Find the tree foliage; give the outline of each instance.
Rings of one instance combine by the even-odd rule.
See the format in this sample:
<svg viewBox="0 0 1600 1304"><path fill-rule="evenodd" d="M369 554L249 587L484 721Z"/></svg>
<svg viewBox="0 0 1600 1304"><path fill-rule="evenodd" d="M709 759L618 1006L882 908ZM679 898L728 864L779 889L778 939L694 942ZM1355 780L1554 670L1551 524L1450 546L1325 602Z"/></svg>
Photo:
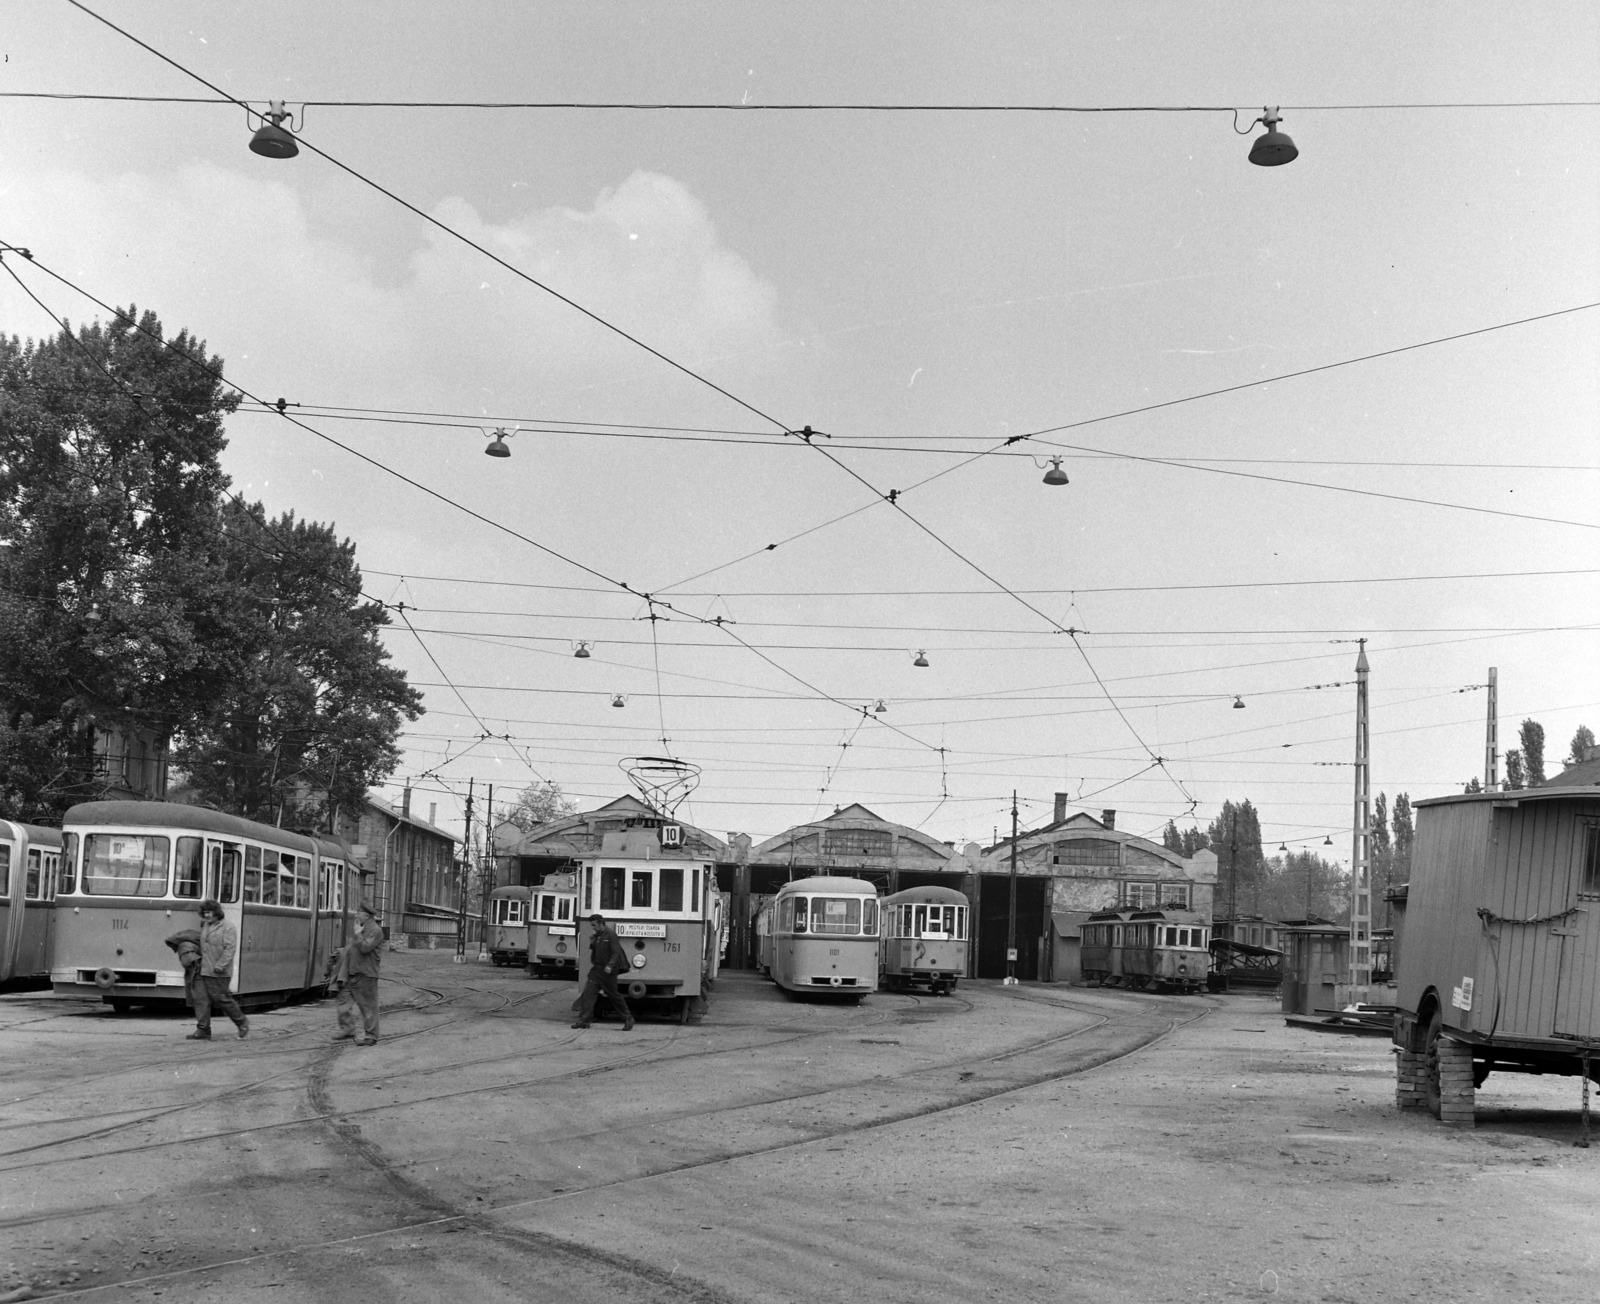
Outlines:
<svg viewBox="0 0 1600 1304"><path fill-rule="evenodd" d="M563 817L576 811L576 803L564 795L558 783L538 781L522 790L504 818L526 832L537 826Z"/></svg>
<svg viewBox="0 0 1600 1304"><path fill-rule="evenodd" d="M160 320L131 306L108 325L90 325L36 343L0 338L0 586L0 803L28 819L54 819L74 802L99 793L91 749L93 727L151 730L160 743L187 726L238 668L240 645L226 618L228 604L218 537L218 497L227 483L217 460L225 442L221 420L237 403L215 376L222 364L186 332L164 341Z"/></svg>
<svg viewBox="0 0 1600 1304"><path fill-rule="evenodd" d="M1169 821L1163 832L1163 847L1187 858L1210 845L1207 835L1192 824L1188 829L1179 830L1174 821Z"/></svg>
<svg viewBox="0 0 1600 1304"><path fill-rule="evenodd" d="M1592 730L1586 725L1579 725L1570 743L1568 755L1565 759L1565 764L1569 766L1582 762L1589 750L1595 746L1595 736Z"/></svg>
<svg viewBox="0 0 1600 1304"><path fill-rule="evenodd" d="M292 512L269 522L263 507L228 502L222 512L232 624L249 648L240 672L208 710L182 737L175 756L202 802L266 822L313 828L329 827L338 809L359 803L370 786L391 774L398 761L396 738L402 722L421 715L421 697L392 665L378 635L389 619L381 604L363 599L353 543L338 538L332 526L297 520Z"/></svg>
<svg viewBox="0 0 1600 1304"><path fill-rule="evenodd" d="M1262 848L1259 814L1247 798L1239 804L1225 800L1221 811L1208 828L1205 835L1219 862L1218 913L1227 916L1237 915L1241 909L1248 910L1251 900L1260 896L1261 888L1267 877L1267 867Z"/></svg>
<svg viewBox="0 0 1600 1304"><path fill-rule="evenodd" d="M1535 787L1542 785L1546 778L1544 764L1545 732L1542 725L1531 719L1525 719L1519 729L1519 740L1522 744L1521 755L1526 774L1526 786Z"/></svg>
<svg viewBox="0 0 1600 1304"><path fill-rule="evenodd" d="M1522 752L1518 749L1509 749L1505 755L1505 767L1506 771L1505 786L1511 790L1519 790L1528 786L1527 775Z"/></svg>

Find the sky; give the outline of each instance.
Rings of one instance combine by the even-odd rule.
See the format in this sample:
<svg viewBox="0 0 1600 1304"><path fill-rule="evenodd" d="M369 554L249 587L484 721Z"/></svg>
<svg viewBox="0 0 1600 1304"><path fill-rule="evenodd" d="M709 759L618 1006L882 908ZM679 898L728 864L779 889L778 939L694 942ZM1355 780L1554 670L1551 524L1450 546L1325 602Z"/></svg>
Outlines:
<svg viewBox="0 0 1600 1304"><path fill-rule="evenodd" d="M859 3L217 4L96 0L87 7L240 101L286 100L306 146L292 161L248 152L253 122L237 104L32 98L20 93L215 98L215 93L66 0L11 7L0 40L0 238L104 302L137 305L206 340L242 390L288 401L301 426L251 404L229 419L224 468L245 497L327 522L354 541L370 595L404 607L384 639L427 703L384 794L460 829L469 778L479 805L547 779L587 808L629 791L623 761L667 753L701 768L680 816L714 833L764 839L851 802L960 846L1000 834L1049 822L1056 792L1138 834L1212 820L1224 800L1254 802L1267 842L1350 861L1357 638L1368 640L1373 793L1445 796L1483 770L1487 669L1497 668L1502 750L1529 717L1544 725L1552 773L1579 723L1600 729L1600 243L1600 9L1590 3L1050 4ZM1301 156L1277 169L1246 161L1262 106L1277 106ZM59 318L94 320L95 305L12 254L7 261ZM52 333L51 319L0 276L0 329L23 338ZM600 109L606 105L923 106L905 110ZM509 460L482 455L494 428L512 429ZM1056 456L1069 484L1042 482Z"/></svg>

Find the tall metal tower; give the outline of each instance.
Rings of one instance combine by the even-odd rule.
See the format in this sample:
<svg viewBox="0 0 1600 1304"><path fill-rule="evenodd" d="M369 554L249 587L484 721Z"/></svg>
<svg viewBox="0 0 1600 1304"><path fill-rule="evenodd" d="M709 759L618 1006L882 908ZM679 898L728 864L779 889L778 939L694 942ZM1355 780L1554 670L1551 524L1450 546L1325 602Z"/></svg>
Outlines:
<svg viewBox="0 0 1600 1304"><path fill-rule="evenodd" d="M1484 780L1485 791L1496 791L1498 787L1498 715L1497 668L1491 666L1488 671L1487 692L1487 711Z"/></svg>
<svg viewBox="0 0 1600 1304"><path fill-rule="evenodd" d="M1370 871L1370 845L1371 831L1368 693L1369 664L1365 652L1365 638L1358 640L1360 648L1356 665L1357 676L1355 768L1353 814L1350 931L1349 937L1350 981L1353 988L1367 988L1371 973L1370 947L1372 910ZM1365 1001L1366 992L1352 992L1351 1001Z"/></svg>

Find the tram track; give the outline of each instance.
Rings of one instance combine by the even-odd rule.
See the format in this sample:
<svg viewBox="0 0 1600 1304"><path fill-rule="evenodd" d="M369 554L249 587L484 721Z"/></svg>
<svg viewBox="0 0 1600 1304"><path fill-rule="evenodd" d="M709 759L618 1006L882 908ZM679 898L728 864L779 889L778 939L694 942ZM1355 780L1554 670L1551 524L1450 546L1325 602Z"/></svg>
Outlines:
<svg viewBox="0 0 1600 1304"><path fill-rule="evenodd" d="M1187 1016L1151 1011L1136 1018L1165 1025L1125 1048L968 1092L960 1098L914 1105L879 1116L765 1144L744 1146L616 1179L499 1203L483 1210L464 1209L402 1172L407 1165L393 1161L349 1119L376 1110L335 1111L327 1091L332 1055L313 1068L306 1085L307 1098L318 1111L319 1120L347 1153L374 1171L421 1216L351 1236L314 1240L163 1272L138 1275L52 1293L49 1298L83 1298L114 1289L155 1286L208 1272L220 1272L397 1235L467 1227L512 1247L580 1264L603 1265L681 1298L715 1304L733 1304L731 1298L705 1284L662 1272L658 1266L582 1245L560 1237L505 1225L506 1217L546 1205L616 1191L712 1167L814 1146L976 1106L1126 1059L1160 1043L1177 1030L1212 1013L1218 1003L1211 1001ZM962 1057L901 1075L901 1080L945 1072L975 1060L993 1062L1044 1049L1101 1029L1113 1016L1077 1008L1094 1022L1064 1034L1038 1039L995 1055ZM648 1127L689 1117L713 1117L758 1105L772 1105L849 1088L838 1083L764 1102L742 1101L709 1109L651 1118ZM1033 1001L1059 1007L1067 1002Z"/></svg>

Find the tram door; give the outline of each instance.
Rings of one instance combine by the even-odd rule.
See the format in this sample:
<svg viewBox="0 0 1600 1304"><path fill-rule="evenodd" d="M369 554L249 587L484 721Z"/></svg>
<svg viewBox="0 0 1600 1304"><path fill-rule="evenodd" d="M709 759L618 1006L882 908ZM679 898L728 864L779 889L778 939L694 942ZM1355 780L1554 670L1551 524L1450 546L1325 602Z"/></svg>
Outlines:
<svg viewBox="0 0 1600 1304"><path fill-rule="evenodd" d="M217 900L221 906L225 920L234 926L238 940L230 980L231 989L238 992L244 945L244 933L241 896L242 868L242 849L240 844L207 839L206 847L206 881L203 896Z"/></svg>

